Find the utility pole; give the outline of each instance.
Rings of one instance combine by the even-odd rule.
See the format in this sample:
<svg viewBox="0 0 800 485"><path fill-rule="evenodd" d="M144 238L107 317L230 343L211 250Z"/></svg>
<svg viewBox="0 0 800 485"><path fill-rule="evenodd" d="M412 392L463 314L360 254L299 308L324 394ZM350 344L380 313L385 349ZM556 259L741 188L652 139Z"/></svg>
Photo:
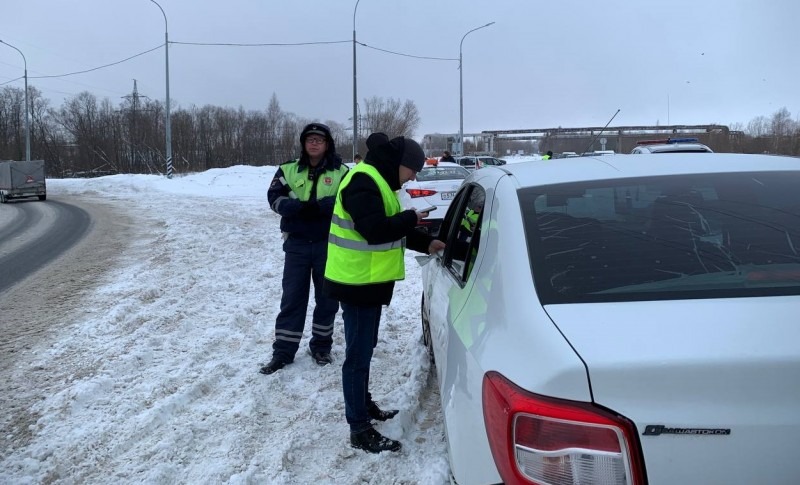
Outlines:
<svg viewBox="0 0 800 485"><path fill-rule="evenodd" d="M137 167L136 157L137 149L137 145L138 131L137 127L138 113L140 111L139 104L139 98L143 97L147 99L147 96L143 96L139 94L137 86L137 80L133 79L134 83L133 88L133 93L130 95L123 96L123 98L128 100L131 104L130 113L131 111L130 124L131 125L130 132L131 160L130 167Z"/></svg>
<svg viewBox="0 0 800 485"><path fill-rule="evenodd" d="M28 88L27 61L23 53L16 47L1 40L0 43L7 45L18 52L22 56L24 63L24 83L25 117L26 157L26 161L30 161L30 125L29 104L28 95L29 97Z"/></svg>

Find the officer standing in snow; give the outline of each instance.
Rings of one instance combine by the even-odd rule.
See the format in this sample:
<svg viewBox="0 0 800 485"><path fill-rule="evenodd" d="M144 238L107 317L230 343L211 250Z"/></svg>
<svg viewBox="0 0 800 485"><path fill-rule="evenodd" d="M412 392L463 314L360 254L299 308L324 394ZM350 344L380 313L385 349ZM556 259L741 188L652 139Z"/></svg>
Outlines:
<svg viewBox="0 0 800 485"><path fill-rule="evenodd" d="M311 123L302 130L300 137L302 153L299 159L282 164L276 172L268 191L268 199L271 209L281 215L280 228L284 236L283 249L285 253L280 311L276 319L272 360L259 371L264 374L271 374L292 363L303 335L311 283L313 279L315 302L312 323L312 336L309 344L311 357L321 367L332 363L331 351L334 319L339 307L338 301L323 295L322 290L327 253L328 233L339 184L348 170L337 153L329 127L320 123Z"/></svg>
<svg viewBox="0 0 800 485"><path fill-rule="evenodd" d="M418 142L400 136L391 140L383 133L373 133L367 140L368 152L364 161L351 170L344 179L338 192L331 226L324 286L324 292L342 303L346 348L346 355L342 370L342 379L346 419L350 427L350 444L371 453L400 450L402 443L383 436L372 427L371 420L385 421L397 415L398 410L381 410L373 400L369 390L370 363L377 341L382 306L391 302L395 281L405 279L404 247L423 253L432 253L444 248L445 244L414 228L428 213L402 209L396 193L406 181L412 180L423 167L425 156Z"/></svg>

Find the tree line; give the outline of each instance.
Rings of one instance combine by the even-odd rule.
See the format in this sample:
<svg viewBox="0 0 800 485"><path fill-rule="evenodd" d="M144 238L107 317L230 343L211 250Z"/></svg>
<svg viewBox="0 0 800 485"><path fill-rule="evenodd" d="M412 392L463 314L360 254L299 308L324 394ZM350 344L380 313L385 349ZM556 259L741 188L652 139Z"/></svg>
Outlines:
<svg viewBox="0 0 800 485"><path fill-rule="evenodd" d="M30 112L30 139L31 159L45 159L49 176L56 177L103 173L147 173L156 174L165 172L165 105L159 101L134 94L115 105L107 98L101 100L89 92L83 92L65 100L60 107L53 107L37 88L30 86L28 93ZM173 161L176 172L194 172L237 165L277 165L294 158L300 153L299 134L305 125L314 121L323 122L330 127L339 153L349 160L352 154L352 128L334 120L315 120L303 118L282 110L274 93L264 110L209 106L172 109L170 115ZM373 97L365 100L359 127L360 136L358 150L366 151L365 137L373 131L383 131L394 136L412 136L420 123L419 113L413 101ZM5 86L0 93L0 159L25 160L25 98L23 89Z"/></svg>
<svg viewBox="0 0 800 485"><path fill-rule="evenodd" d="M165 173L165 106L162 102L133 94L116 105L107 98L101 99L86 91L65 100L59 107L53 107L35 86L28 86L31 159L45 159L50 176L61 177L84 173ZM299 133L308 122L321 121L330 127L339 152L347 160L353 152L351 127L334 120L310 120L282 110L274 93L264 110L248 110L208 105L174 109L171 113L171 132L174 167L177 172L193 172L236 165L276 165L296 157L299 152ZM737 137L730 150L745 153L769 153L800 156L800 120L793 120L785 106L769 116L758 116L746 124L736 123L730 127ZM373 131L382 131L395 136L413 136L420 124L419 112L413 101L374 97L364 100L363 114L359 120L359 136L357 152L364 153L366 136ZM0 159L22 160L25 156L25 94L23 89L7 86L0 91Z"/></svg>

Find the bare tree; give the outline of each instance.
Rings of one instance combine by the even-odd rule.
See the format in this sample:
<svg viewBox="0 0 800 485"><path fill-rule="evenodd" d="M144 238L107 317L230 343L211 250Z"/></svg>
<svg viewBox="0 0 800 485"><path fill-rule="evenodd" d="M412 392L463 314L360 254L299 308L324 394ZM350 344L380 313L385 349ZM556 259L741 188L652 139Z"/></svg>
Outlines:
<svg viewBox="0 0 800 485"><path fill-rule="evenodd" d="M775 153L783 153L790 150L791 141L790 137L794 131L794 122L788 109L785 106L774 113L771 118L770 123L771 132L773 139L772 151Z"/></svg>
<svg viewBox="0 0 800 485"><path fill-rule="evenodd" d="M413 137L415 130L419 127L420 121L419 113L413 101L408 100L404 102L391 98L387 99L376 97L365 99L365 112L362 123L361 132L368 133L379 131L385 133L391 137L400 136Z"/></svg>

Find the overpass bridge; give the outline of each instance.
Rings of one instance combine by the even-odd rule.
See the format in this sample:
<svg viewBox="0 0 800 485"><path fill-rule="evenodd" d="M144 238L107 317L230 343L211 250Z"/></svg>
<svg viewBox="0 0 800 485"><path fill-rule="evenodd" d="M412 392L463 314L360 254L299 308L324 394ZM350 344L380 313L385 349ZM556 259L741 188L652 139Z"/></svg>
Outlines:
<svg viewBox="0 0 800 485"><path fill-rule="evenodd" d="M708 125L665 125L619 126L603 127L595 126L568 128L560 127L502 130L486 130L479 133L464 134L465 145L472 146L472 151L502 156L509 150L516 153L515 142L533 142L532 151L543 152L550 150L556 153L568 151L579 153L597 150L613 150L618 153L629 153L639 140L675 137L694 137L715 151L730 152L743 135L741 131L732 131L725 125L710 124ZM453 147L458 141L458 134L446 134L424 135L422 145L428 156L440 155L443 150L454 152Z"/></svg>

